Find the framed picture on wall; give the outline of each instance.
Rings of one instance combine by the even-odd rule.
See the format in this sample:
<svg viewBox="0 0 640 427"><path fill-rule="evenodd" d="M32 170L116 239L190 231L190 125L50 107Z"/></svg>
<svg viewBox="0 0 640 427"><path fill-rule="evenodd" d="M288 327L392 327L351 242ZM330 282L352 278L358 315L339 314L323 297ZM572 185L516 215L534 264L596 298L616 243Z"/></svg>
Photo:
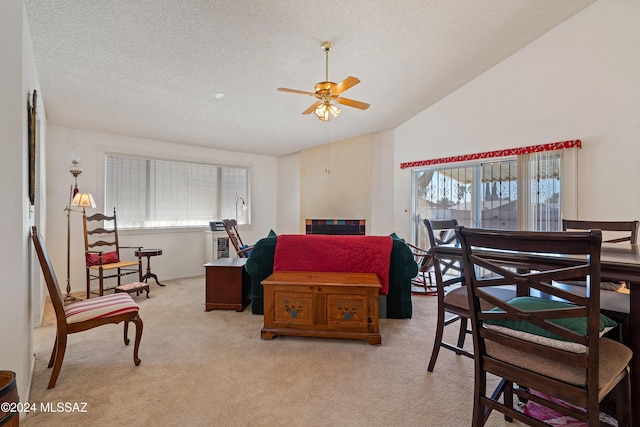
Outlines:
<svg viewBox="0 0 640 427"><path fill-rule="evenodd" d="M29 185L28 187L30 204L35 205L35 193L36 181L35 177L36 157L36 152L37 118L36 112L37 100L37 91L33 90L33 96L29 95L27 104L28 110L28 151L29 159L28 163L29 175Z"/></svg>

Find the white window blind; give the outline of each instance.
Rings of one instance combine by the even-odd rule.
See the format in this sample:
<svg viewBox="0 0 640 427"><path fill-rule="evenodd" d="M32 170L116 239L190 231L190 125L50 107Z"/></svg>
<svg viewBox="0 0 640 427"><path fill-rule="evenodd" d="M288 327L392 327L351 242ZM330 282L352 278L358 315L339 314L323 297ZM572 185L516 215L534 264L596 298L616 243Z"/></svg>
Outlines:
<svg viewBox="0 0 640 427"><path fill-rule="evenodd" d="M119 228L155 228L208 226L209 222L229 218L236 218L239 224L249 224L249 210L242 208L250 205L248 197L248 187L249 168L190 163L128 156L113 154L106 154L105 207L108 213L113 206L117 211ZM239 200L241 205L238 210Z"/></svg>

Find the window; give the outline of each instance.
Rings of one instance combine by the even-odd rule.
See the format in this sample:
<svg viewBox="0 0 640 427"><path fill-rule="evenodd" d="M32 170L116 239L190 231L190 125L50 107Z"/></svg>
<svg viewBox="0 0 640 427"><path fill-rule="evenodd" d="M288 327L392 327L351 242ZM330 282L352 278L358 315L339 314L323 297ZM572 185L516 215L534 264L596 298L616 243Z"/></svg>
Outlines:
<svg viewBox="0 0 640 427"><path fill-rule="evenodd" d="M226 218L237 218L239 224L249 224L249 210L248 187L249 168L234 167L180 162L110 154L106 154L105 207L113 207L117 208L119 228L148 228L193 227L209 226L209 222Z"/></svg>
<svg viewBox="0 0 640 427"><path fill-rule="evenodd" d="M422 247L428 247L428 238L425 227L422 223L424 219L441 219L456 218L460 225L485 228L557 231L561 229L561 199L563 195L561 182L562 170L562 151L546 151L545 152L522 155L515 157L505 158L500 161L466 163L460 166L436 167L413 170L414 202L414 233L416 243Z"/></svg>

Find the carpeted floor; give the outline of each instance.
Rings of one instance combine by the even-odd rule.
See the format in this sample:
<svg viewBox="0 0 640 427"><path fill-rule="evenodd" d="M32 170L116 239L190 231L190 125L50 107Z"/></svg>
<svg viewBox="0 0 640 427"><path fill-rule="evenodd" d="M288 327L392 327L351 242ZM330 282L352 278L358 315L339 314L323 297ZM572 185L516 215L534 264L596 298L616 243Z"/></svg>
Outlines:
<svg viewBox="0 0 640 427"><path fill-rule="evenodd" d="M30 399L39 409L22 420L23 426L148 426L249 426L469 426L472 407L473 361L442 349L434 373L426 371L434 337L436 297L414 296L414 315L412 319L380 319L382 346L373 346L363 341L318 338L278 337L272 340L260 340L263 316L252 315L249 307L242 313L231 311L204 311L204 277L166 281L167 287L151 286L150 298L137 297L144 328L140 352L142 363L137 368L132 361L133 348L122 342L122 324L105 326L70 336L65 358L56 388L46 390L51 370L46 367L55 335L54 318L51 310L47 310L44 326L35 331L36 364ZM86 402L85 412L41 412L40 405L47 402L78 404ZM521 424L505 422L500 414L492 414L488 426L517 426ZM452 329L449 339L453 340L456 333Z"/></svg>

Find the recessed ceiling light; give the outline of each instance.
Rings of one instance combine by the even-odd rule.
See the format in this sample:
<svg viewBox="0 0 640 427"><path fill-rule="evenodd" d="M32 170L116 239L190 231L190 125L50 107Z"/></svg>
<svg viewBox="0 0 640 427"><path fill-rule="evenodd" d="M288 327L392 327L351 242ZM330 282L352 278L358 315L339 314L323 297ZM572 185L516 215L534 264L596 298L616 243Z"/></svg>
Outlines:
<svg viewBox="0 0 640 427"><path fill-rule="evenodd" d="M217 92L214 94L214 98L219 99L219 100L224 98L225 94L221 92Z"/></svg>

